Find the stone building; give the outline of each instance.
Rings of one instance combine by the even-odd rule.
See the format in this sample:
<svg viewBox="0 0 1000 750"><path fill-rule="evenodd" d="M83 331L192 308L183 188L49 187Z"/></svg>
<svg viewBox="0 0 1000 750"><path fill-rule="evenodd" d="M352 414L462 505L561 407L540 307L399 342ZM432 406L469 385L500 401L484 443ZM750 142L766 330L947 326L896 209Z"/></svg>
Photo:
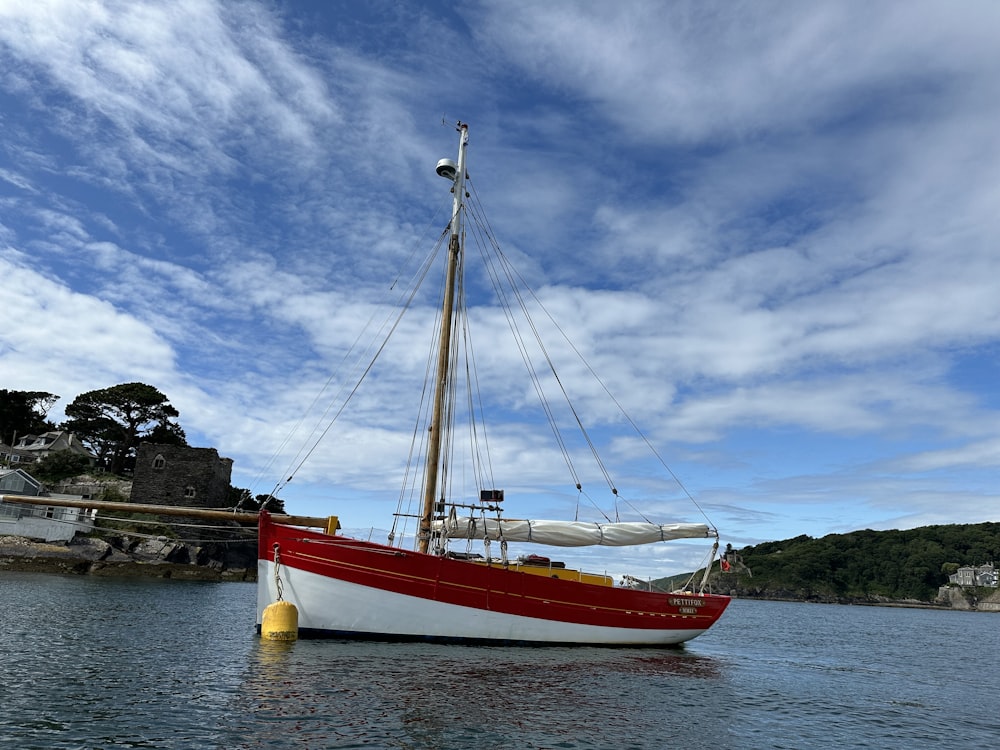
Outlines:
<svg viewBox="0 0 1000 750"><path fill-rule="evenodd" d="M144 443L138 447L131 494L131 502L176 506L221 508L227 505L233 459L220 457L216 449Z"/></svg>

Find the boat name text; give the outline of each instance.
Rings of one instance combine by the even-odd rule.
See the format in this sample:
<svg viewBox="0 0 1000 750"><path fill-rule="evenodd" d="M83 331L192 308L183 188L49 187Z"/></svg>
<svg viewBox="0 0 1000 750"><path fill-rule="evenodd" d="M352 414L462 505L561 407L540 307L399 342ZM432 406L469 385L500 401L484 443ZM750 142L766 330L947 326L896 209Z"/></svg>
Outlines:
<svg viewBox="0 0 1000 750"><path fill-rule="evenodd" d="M669 601L670 605L677 606L698 607L703 606L705 602L697 599L677 598L671 598Z"/></svg>

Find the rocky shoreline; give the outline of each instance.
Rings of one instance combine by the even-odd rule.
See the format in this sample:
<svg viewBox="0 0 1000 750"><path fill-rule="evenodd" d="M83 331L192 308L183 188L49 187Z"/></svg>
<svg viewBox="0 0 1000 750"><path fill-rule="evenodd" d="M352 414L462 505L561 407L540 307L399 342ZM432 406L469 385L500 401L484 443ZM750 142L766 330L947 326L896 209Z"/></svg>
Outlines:
<svg viewBox="0 0 1000 750"><path fill-rule="evenodd" d="M211 581L256 581L256 541L216 542L196 546L162 537L137 539L122 535L111 535L103 538L78 536L68 543L48 543L15 536L0 536L0 571L34 572L59 574Z"/></svg>
<svg viewBox="0 0 1000 750"><path fill-rule="evenodd" d="M56 574L210 581L257 581L256 540L216 541L195 545L162 537L136 539L132 536L115 534L101 537L76 535L69 543L50 543L14 536L0 536L0 571L34 572ZM717 573L712 579L713 590L730 595L734 598L925 609L986 611L1000 612L1000 590L979 599L958 587L948 586L942 587L935 601L895 600L884 598L850 599L746 586L732 586L732 580L723 581Z"/></svg>
<svg viewBox="0 0 1000 750"><path fill-rule="evenodd" d="M936 598L932 601L923 601L915 599L896 600L881 596L857 597L841 597L823 594L798 592L782 588L771 588L747 585L732 585L732 574L721 574L728 579L723 582L719 574L714 574L710 580L714 591L728 595L734 598L862 606L994 612L1000 611L1000 590L995 590L986 596L978 597L974 592L958 586L948 585L940 587Z"/></svg>

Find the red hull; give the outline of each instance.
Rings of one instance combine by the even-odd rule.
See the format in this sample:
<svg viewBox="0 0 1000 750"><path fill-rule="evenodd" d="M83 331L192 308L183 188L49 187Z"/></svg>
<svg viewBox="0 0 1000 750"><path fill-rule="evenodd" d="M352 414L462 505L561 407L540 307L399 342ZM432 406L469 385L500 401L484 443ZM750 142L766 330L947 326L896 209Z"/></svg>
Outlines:
<svg viewBox="0 0 1000 750"><path fill-rule="evenodd" d="M499 564L490 566L391 547L272 523L265 513L260 515L259 558L266 563L274 563L274 546L279 545L280 570L287 570L289 575L297 571L374 590L472 610L570 624L637 631L637 641L643 642L642 631L649 631L650 642L657 642L657 631L703 631L715 623L729 604L729 597L717 595L669 594L563 580L507 569Z"/></svg>

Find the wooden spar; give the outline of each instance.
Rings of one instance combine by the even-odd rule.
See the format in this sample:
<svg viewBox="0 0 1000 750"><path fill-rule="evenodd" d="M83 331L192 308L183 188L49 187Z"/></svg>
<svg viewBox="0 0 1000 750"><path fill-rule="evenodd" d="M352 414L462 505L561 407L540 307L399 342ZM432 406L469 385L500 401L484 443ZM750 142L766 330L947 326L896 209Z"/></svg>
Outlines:
<svg viewBox="0 0 1000 750"><path fill-rule="evenodd" d="M419 523L418 548L423 554L428 551L434 505L437 498L440 452L444 432L445 406L447 393L450 386L450 366L451 330L453 317L456 275L463 249L462 242L466 163L466 148L468 140L467 124L459 123L460 141L457 167L453 187L453 212L450 224L450 236L444 297L442 311L435 393L424 477L424 494L421 518Z"/></svg>
<svg viewBox="0 0 1000 750"><path fill-rule="evenodd" d="M133 503L87 500L73 500L61 498L11 495L0 495L0 501L14 503L60 507L70 507L111 511L192 517L218 521L236 521L242 524L256 525L258 521L258 512L241 512L219 509L211 509L177 506L167 506ZM328 518L321 517L296 516L281 514L271 514L272 520L276 523L295 526L327 528Z"/></svg>

